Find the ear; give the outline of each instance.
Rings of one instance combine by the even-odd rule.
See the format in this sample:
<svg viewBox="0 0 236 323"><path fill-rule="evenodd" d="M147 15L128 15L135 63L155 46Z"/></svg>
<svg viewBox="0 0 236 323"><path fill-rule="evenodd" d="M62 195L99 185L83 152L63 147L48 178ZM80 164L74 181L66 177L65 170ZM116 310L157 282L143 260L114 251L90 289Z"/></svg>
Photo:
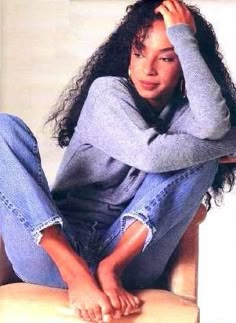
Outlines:
<svg viewBox="0 0 236 323"><path fill-rule="evenodd" d="M128 75L130 79L131 77L131 72L130 65L128 69Z"/></svg>
<svg viewBox="0 0 236 323"><path fill-rule="evenodd" d="M180 91L182 98L186 98L187 94L186 90L184 77L180 78L180 80L179 85Z"/></svg>

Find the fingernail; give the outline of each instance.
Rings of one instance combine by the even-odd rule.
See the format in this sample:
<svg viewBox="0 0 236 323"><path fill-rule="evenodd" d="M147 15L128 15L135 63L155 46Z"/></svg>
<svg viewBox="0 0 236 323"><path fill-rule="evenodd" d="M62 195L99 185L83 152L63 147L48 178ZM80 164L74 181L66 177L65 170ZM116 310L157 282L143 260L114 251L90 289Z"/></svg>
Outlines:
<svg viewBox="0 0 236 323"><path fill-rule="evenodd" d="M117 319L121 318L121 313L117 311L116 311L113 316L116 320Z"/></svg>
<svg viewBox="0 0 236 323"><path fill-rule="evenodd" d="M109 323L111 318L111 315L107 314L103 315L103 322L105 323Z"/></svg>

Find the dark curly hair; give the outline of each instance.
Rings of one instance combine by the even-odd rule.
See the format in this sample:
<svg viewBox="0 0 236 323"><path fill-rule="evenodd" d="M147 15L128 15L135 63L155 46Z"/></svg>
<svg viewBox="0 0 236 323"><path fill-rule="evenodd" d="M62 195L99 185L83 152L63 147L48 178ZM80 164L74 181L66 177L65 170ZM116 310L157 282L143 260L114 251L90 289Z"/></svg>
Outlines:
<svg viewBox="0 0 236 323"><path fill-rule="evenodd" d="M59 147L64 147L68 145L72 136L90 87L93 81L97 78L103 76L115 76L128 78L128 69L132 44L138 44L139 40L136 36L141 34L144 39L153 22L158 19L162 19L162 16L154 14L154 8L161 4L162 0L139 0L134 4L127 7L127 13L122 20L116 29L109 37L95 52L88 60L79 74L75 76L59 98L55 111L51 113L46 123L53 121L54 123L53 135L58 141ZM232 126L236 126L236 90L226 66L223 61L223 57L219 50L219 45L214 31L212 26L201 14L199 8L191 5L187 5L195 20L197 31L195 37L197 38L200 51L217 82L221 88L222 94L226 101L231 113L231 122ZM211 198L213 197L217 206L222 201L224 189L227 185L230 192L235 182L235 174L236 164L220 164L218 170L211 188L205 195L205 201L209 211L211 207ZM140 112L147 121L151 122L150 118L142 98L141 99L130 86L129 90L139 103ZM161 124L156 123L156 127L162 134L166 128Z"/></svg>

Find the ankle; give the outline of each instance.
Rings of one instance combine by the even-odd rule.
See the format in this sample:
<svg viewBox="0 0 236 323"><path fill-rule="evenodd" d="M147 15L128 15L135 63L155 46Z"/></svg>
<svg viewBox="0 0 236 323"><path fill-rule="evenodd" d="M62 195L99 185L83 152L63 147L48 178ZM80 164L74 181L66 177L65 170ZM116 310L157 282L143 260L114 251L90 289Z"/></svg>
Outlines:
<svg viewBox="0 0 236 323"><path fill-rule="evenodd" d="M107 257L108 258L105 258L99 263L98 268L98 272L106 274L113 274L117 276L120 276L122 272L123 269L121 265L113 261L111 258Z"/></svg>

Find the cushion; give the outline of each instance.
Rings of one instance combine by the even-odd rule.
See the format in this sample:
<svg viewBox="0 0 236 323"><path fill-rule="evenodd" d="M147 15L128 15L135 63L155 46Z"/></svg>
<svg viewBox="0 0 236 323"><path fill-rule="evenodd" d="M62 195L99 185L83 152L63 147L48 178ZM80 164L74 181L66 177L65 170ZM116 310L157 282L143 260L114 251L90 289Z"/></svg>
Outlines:
<svg viewBox="0 0 236 323"><path fill-rule="evenodd" d="M60 289L24 283L16 283L5 285L0 287L0 323L10 323L14 322L21 323L80 323L84 322L74 315L68 304L67 291ZM142 290L135 293L143 300L142 311L138 314L134 314L113 321L119 323L193 323L197 323L199 312L197 305L190 301L184 299L164 290L158 290L150 289L148 290Z"/></svg>

